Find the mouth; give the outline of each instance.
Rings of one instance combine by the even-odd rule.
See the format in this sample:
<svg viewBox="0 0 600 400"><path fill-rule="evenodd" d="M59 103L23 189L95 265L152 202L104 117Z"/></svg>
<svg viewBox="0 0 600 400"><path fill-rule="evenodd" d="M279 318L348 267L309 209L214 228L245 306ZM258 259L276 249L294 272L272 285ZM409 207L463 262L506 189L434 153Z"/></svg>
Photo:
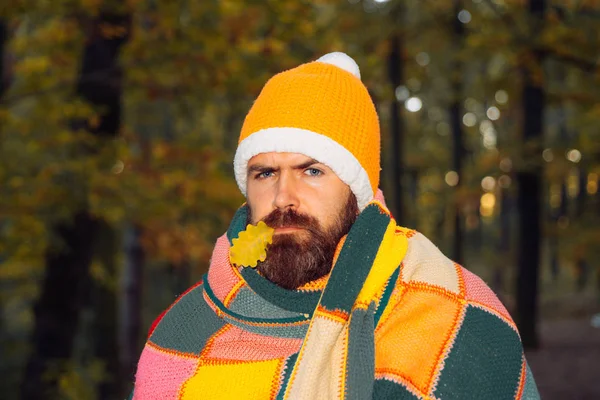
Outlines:
<svg viewBox="0 0 600 400"><path fill-rule="evenodd" d="M298 232L305 229L302 228L293 226L285 226L287 227L283 227L275 228L274 234L276 235L279 234L288 234Z"/></svg>

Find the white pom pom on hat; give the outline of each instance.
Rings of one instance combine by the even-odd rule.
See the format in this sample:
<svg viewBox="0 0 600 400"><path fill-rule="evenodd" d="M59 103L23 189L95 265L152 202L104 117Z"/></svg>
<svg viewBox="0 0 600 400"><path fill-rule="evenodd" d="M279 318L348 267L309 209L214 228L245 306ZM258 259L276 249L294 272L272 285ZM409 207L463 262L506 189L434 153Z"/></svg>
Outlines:
<svg viewBox="0 0 600 400"><path fill-rule="evenodd" d="M346 54L342 52L331 52L319 58L317 62L327 63L328 64L334 65L354 75L359 79L361 79L360 71L359 67L355 61L351 57Z"/></svg>

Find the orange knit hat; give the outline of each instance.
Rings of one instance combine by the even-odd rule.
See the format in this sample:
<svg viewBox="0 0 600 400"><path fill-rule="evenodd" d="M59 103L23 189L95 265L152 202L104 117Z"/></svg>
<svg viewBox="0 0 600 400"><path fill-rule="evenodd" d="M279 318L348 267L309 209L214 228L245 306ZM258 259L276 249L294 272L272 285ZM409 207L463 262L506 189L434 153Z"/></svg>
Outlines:
<svg viewBox="0 0 600 400"><path fill-rule="evenodd" d="M349 185L357 199L361 211L373 197L378 188L380 167L380 131L377 113L367 90L361 81L359 69L354 60L344 53L335 52L327 54L316 61L304 64L276 75L267 82L245 119L241 132L234 162L235 177L242 193L246 194L248 160L257 154L271 152L288 152L304 154L330 167L342 181Z"/></svg>

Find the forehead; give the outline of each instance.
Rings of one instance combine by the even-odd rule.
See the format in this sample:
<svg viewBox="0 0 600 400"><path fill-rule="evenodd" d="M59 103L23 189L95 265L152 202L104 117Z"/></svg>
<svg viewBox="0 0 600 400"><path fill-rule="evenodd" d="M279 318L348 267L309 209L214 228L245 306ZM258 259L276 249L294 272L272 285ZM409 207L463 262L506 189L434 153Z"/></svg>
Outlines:
<svg viewBox="0 0 600 400"><path fill-rule="evenodd" d="M297 165L312 161L318 163L319 161L314 160L310 157L300 153L282 152L270 152L259 154L251 158L248 163L248 166L256 165L257 164L274 166L275 165L281 166L292 165Z"/></svg>

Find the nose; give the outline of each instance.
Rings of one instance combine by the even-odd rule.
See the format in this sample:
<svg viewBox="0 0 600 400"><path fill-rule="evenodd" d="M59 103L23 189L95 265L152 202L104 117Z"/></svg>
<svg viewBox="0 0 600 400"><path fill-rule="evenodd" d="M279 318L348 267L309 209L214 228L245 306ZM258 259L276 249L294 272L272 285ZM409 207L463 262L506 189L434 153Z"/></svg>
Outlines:
<svg viewBox="0 0 600 400"><path fill-rule="evenodd" d="M299 199L297 191L297 185L290 173L283 172L277 182L277 186L275 196L273 202L273 206L278 209L282 211L289 209L297 209L299 205Z"/></svg>

